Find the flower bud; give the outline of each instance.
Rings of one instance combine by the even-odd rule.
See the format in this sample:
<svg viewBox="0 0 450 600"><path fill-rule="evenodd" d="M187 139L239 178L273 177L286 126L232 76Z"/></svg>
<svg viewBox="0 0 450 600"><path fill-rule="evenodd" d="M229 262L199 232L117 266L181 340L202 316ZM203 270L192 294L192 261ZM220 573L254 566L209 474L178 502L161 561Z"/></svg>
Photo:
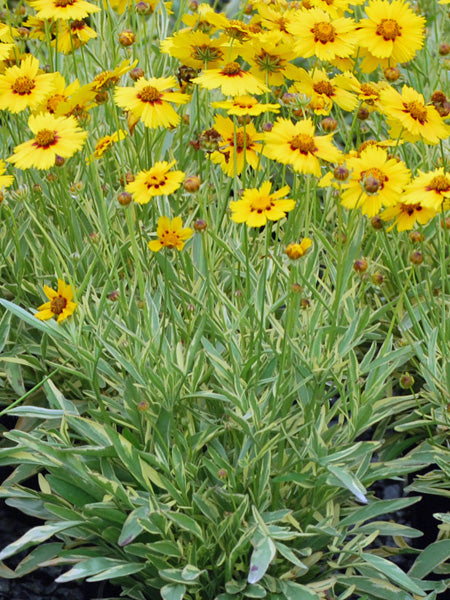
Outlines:
<svg viewBox="0 0 450 600"><path fill-rule="evenodd" d="M417 243L421 242L425 240L425 236L418 231L412 231L409 233L409 237L412 243Z"/></svg>
<svg viewBox="0 0 450 600"><path fill-rule="evenodd" d="M367 260L363 258L356 260L353 265L353 269L357 272L359 273L363 273L367 270L368 266Z"/></svg>
<svg viewBox="0 0 450 600"><path fill-rule="evenodd" d="M130 77L133 81L137 81L138 80L142 77L144 77L144 70L140 67L136 67L129 72Z"/></svg>
<svg viewBox="0 0 450 600"><path fill-rule="evenodd" d="M439 47L439 53L441 56L445 56L449 54L450 54L450 44L443 42Z"/></svg>
<svg viewBox="0 0 450 600"><path fill-rule="evenodd" d="M419 265L423 263L424 258L423 257L423 253L418 250L416 250L411 253L409 258L410 258L411 263L415 265Z"/></svg>
<svg viewBox="0 0 450 600"><path fill-rule="evenodd" d="M303 289L303 287L298 283L293 283L291 286L291 291L297 294L302 293Z"/></svg>
<svg viewBox="0 0 450 600"><path fill-rule="evenodd" d="M109 293L107 297L108 299L109 300L114 302L118 300L120 296L120 294L118 290L113 290L113 291Z"/></svg>
<svg viewBox="0 0 450 600"><path fill-rule="evenodd" d="M97 104L101 104L105 103L108 99L108 92L106 91L100 91L102 92L98 92L95 97L95 100Z"/></svg>
<svg viewBox="0 0 450 600"><path fill-rule="evenodd" d="M308 309L310 306L310 301L306 298L301 298L300 303L300 307L304 310Z"/></svg>
<svg viewBox="0 0 450 600"><path fill-rule="evenodd" d="M384 229L383 228L384 224L380 216L376 215L371 219L371 222L370 222L373 229L378 230Z"/></svg>
<svg viewBox="0 0 450 600"><path fill-rule="evenodd" d="M333 174L335 179L339 181L344 181L348 178L349 174L349 170L343 165L338 165L334 170Z"/></svg>
<svg viewBox="0 0 450 600"><path fill-rule="evenodd" d="M140 412L144 412L148 410L150 405L149 404L147 401L143 400L144 401L140 401L137 406L137 410Z"/></svg>
<svg viewBox="0 0 450 600"><path fill-rule="evenodd" d="M359 110L358 109L357 118L362 121L369 119L370 113L367 107L363 106L361 106Z"/></svg>
<svg viewBox="0 0 450 600"><path fill-rule="evenodd" d="M375 272L372 276L372 282L376 285L382 285L384 281L384 277L382 273L378 272Z"/></svg>
<svg viewBox="0 0 450 600"><path fill-rule="evenodd" d="M119 42L123 47L127 47L132 45L135 41L135 34L130 30L123 30L119 35L119 39L118 37Z"/></svg>
<svg viewBox="0 0 450 600"><path fill-rule="evenodd" d="M206 230L207 228L207 223L206 221L202 219L199 219L194 222L194 230L197 232L201 232Z"/></svg>
<svg viewBox="0 0 450 600"><path fill-rule="evenodd" d="M66 161L65 160L62 156L58 155L56 155L55 158L55 166L60 167L64 165Z"/></svg>
<svg viewBox="0 0 450 600"><path fill-rule="evenodd" d="M365 191L369 194L373 194L377 193L380 187L381 183L381 181L377 179L372 175L370 173L365 179L363 185Z"/></svg>
<svg viewBox="0 0 450 600"><path fill-rule="evenodd" d="M413 376L408 373L404 373L400 378L399 381L400 387L405 390L411 389L413 386L415 381L413 377Z"/></svg>
<svg viewBox="0 0 450 600"><path fill-rule="evenodd" d="M146 2L142 1L138 1L135 6L135 10L137 14L145 16L146 15L151 14L152 10L150 5Z"/></svg>
<svg viewBox="0 0 450 600"><path fill-rule="evenodd" d="M135 181L135 177L133 173L129 172L128 171L125 175L125 177L121 176L120 179L120 184L123 186L132 182Z"/></svg>
<svg viewBox="0 0 450 600"><path fill-rule="evenodd" d="M321 126L324 132L330 133L334 132L337 128L338 124L336 120L334 118L330 117L325 117L321 122Z"/></svg>
<svg viewBox="0 0 450 600"><path fill-rule="evenodd" d="M450 217L446 217L445 220L441 220L441 228L446 229L450 229Z"/></svg>
<svg viewBox="0 0 450 600"><path fill-rule="evenodd" d="M199 176L195 175L191 175L186 178L183 183L183 186L186 191L190 193L194 193L198 191L200 187L201 183L201 180Z"/></svg>
<svg viewBox="0 0 450 600"><path fill-rule="evenodd" d="M398 80L401 74L400 71L397 67L387 67L384 71L384 75L387 81L392 82L394 82Z"/></svg>
<svg viewBox="0 0 450 600"><path fill-rule="evenodd" d="M273 123L269 122L267 122L263 124L262 129L265 132L270 132L273 128Z"/></svg>
<svg viewBox="0 0 450 600"><path fill-rule="evenodd" d="M123 191L118 195L117 199L120 205L125 206L129 205L131 203L132 199L132 195L129 193L125 191Z"/></svg>

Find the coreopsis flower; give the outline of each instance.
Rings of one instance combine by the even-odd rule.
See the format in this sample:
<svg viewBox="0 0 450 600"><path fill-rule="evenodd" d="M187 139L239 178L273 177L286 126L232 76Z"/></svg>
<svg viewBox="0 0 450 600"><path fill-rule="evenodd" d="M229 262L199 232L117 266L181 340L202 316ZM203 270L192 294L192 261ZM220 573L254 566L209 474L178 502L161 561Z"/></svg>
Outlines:
<svg viewBox="0 0 450 600"><path fill-rule="evenodd" d="M280 109L280 104L263 103L259 103L257 99L251 96L245 95L247 96L237 96L230 100L218 102L212 102L211 105L214 108L220 108L226 110L229 115L242 116L257 116L266 112L271 112L278 113Z"/></svg>
<svg viewBox="0 0 450 600"><path fill-rule="evenodd" d="M182 64L196 69L209 68L218 68L224 61L227 39L225 35L222 35L217 38L213 38L209 35L200 31L193 31L189 30L179 32L161 42L161 51L170 55L178 59Z"/></svg>
<svg viewBox="0 0 450 600"><path fill-rule="evenodd" d="M290 190L289 186L285 186L275 192L271 193L272 184L266 180L262 185L260 189L254 188L244 190L242 197L238 200L230 202L229 207L232 213L231 219L238 223L245 223L251 227L260 227L266 224L268 220L273 221L277 221L286 216L286 213L294 209L296 202L291 199L282 199Z"/></svg>
<svg viewBox="0 0 450 600"><path fill-rule="evenodd" d="M240 96L248 94L260 94L270 91L268 87L260 80L250 73L244 70L238 62L231 62L226 64L220 69L207 69L199 76L191 81L198 84L202 87L208 89L213 89L220 88L223 94L229 96Z"/></svg>
<svg viewBox="0 0 450 600"><path fill-rule="evenodd" d="M292 43L289 37L279 31L273 31L269 32L263 32L254 36L251 42L242 44L239 49L239 54L251 65L250 72L260 80L265 82L269 85L277 86L281 86L285 83L285 79L296 80L299 70L299 68L289 62L297 57L295 52L292 47Z"/></svg>
<svg viewBox="0 0 450 600"><path fill-rule="evenodd" d="M6 43L14 43L14 38L17 37L18 33L17 29L11 26L4 23L0 23L0 41Z"/></svg>
<svg viewBox="0 0 450 600"><path fill-rule="evenodd" d="M298 10L291 8L288 2L283 6L281 3L269 5L262 2L258 2L255 7L259 14L262 27L263 27L271 31L275 31L277 30L290 35L289 26Z"/></svg>
<svg viewBox="0 0 450 600"><path fill-rule="evenodd" d="M57 34L54 40L52 40L51 45L64 54L69 54L88 42L88 41L97 37L97 33L82 19L66 21L60 21L58 24Z"/></svg>
<svg viewBox="0 0 450 600"><path fill-rule="evenodd" d="M261 146L262 134L258 134L253 124L249 123L244 127L236 127L231 119L217 116L215 120L214 131L218 132L222 139L220 149L213 152L209 155L213 163L220 165L222 169L228 176L233 177L242 173L245 165L249 165L254 169L258 169L259 161L258 153L261 151Z"/></svg>
<svg viewBox="0 0 450 600"><path fill-rule="evenodd" d="M357 38L356 33L356 24L352 19L343 17L333 19L330 14L323 10L314 8L309 10L302 9L298 11L288 27L289 32L294 35L294 49L298 56L303 58L316 57L321 60L330 61L337 57L342 58L350 57L354 52Z"/></svg>
<svg viewBox="0 0 450 600"><path fill-rule="evenodd" d="M190 228L183 228L181 217L176 217L171 220L166 216L161 216L158 220L157 229L156 233L159 239L148 242L148 246L151 251L156 252L160 251L164 247L181 251L184 247L185 243L192 235L194 231Z"/></svg>
<svg viewBox="0 0 450 600"><path fill-rule="evenodd" d="M285 252L291 260L296 260L304 256L308 251L312 244L312 240L309 238L303 238L300 243L290 243L286 248Z"/></svg>
<svg viewBox="0 0 450 600"><path fill-rule="evenodd" d="M36 10L36 17L40 19L71 20L83 19L93 13L100 11L100 8L84 0L29 0L29 4Z"/></svg>
<svg viewBox="0 0 450 600"><path fill-rule="evenodd" d="M433 145L446 138L450 135L450 128L443 120L433 105L426 105L423 96L411 87L404 85L401 94L392 87L387 88L381 91L381 99L384 113L390 126L390 134L392 138L401 137L407 141L415 142L421 139L426 143Z"/></svg>
<svg viewBox="0 0 450 600"><path fill-rule="evenodd" d="M39 73L39 60L30 54L21 61L20 66L15 65L6 69L0 77L0 109L7 110L13 113L18 113L29 107L34 108L44 100L52 91L54 87L54 74Z"/></svg>
<svg viewBox="0 0 450 600"><path fill-rule="evenodd" d="M176 79L173 77L154 78L146 79L142 77L138 79L133 87L117 87L114 94L114 99L117 105L123 109L132 112L134 116L141 119L146 127L152 128L176 126L180 122L180 117L169 103L184 104L190 101L190 96L179 92L167 91L176 85Z"/></svg>
<svg viewBox="0 0 450 600"><path fill-rule="evenodd" d="M406 203L403 201L399 201L393 206L386 208L380 215L384 221L395 219L393 224L388 228L388 232L396 226L399 232L413 229L416 223L424 225L438 213L435 209L423 206L421 202L418 202L414 204Z"/></svg>
<svg viewBox="0 0 450 600"><path fill-rule="evenodd" d="M153 196L167 195L172 194L180 187L185 177L185 173L181 171L171 171L171 168L175 165L176 161L169 162L165 161L155 163L149 170L142 171L137 174L135 180L126 185L126 191L132 194L134 201L140 204L147 204Z"/></svg>
<svg viewBox="0 0 450 600"><path fill-rule="evenodd" d="M29 37L34 39L38 39L42 41L46 40L48 36L52 37L56 30L56 21L50 21L43 19L39 19L33 15L29 15L25 21L23 22L23 26L27 27L29 31Z"/></svg>
<svg viewBox="0 0 450 600"><path fill-rule="evenodd" d="M53 74L54 78L53 82L54 86L50 94L39 104L31 111L35 114L42 112L47 112L55 114L60 103L67 101L73 93L75 93L80 87L78 80L76 79L66 87L66 82L64 77L58 72Z"/></svg>
<svg viewBox="0 0 450 600"><path fill-rule="evenodd" d="M293 123L288 119L278 118L271 131L264 134L265 146L263 152L265 156L280 163L292 166L294 170L300 173L310 173L317 176L321 176L320 159L330 162L339 162L342 154L332 143L332 134L321 136L315 136L315 128L311 119L306 119Z"/></svg>
<svg viewBox="0 0 450 600"><path fill-rule="evenodd" d="M134 68L137 64L138 60L131 62L131 59L126 59L112 70L107 70L100 73L94 77L92 84L92 89L96 92L100 92L115 86L118 82L121 76Z"/></svg>
<svg viewBox="0 0 450 600"><path fill-rule="evenodd" d="M94 153L89 157L85 160L89 165L94 159L97 160L103 156L109 149L113 145L119 141L125 138L128 134L127 130L122 130L117 131L112 134L101 137L97 142L95 146Z"/></svg>
<svg viewBox="0 0 450 600"><path fill-rule="evenodd" d="M317 68L309 73L300 68L296 80L289 90L292 93L300 93L310 98L309 106L316 114L325 115L329 115L334 103L344 110L350 112L357 106L358 102L354 94L343 88L351 85L351 80L344 75L338 75L331 79L328 76L325 70Z"/></svg>
<svg viewBox="0 0 450 600"><path fill-rule="evenodd" d="M187 26L196 31L200 31L204 33L213 33L220 29L225 29L228 24L228 19L223 13L216 13L212 6L207 3L203 3L198 6L195 14L185 14L182 18L182 20Z"/></svg>
<svg viewBox="0 0 450 600"><path fill-rule="evenodd" d="M351 1L347 0L308 0L308 4L312 7L319 8L329 13L332 18L344 17L345 12L349 11L349 4L354 5L358 4L362 4L364 0Z"/></svg>
<svg viewBox="0 0 450 600"><path fill-rule="evenodd" d="M50 319L54 316L57 317L58 324L71 315L72 315L77 305L73 300L74 296L74 292L73 288L62 280L58 278L58 289L56 291L46 285L43 286L43 290L49 301L38 307L38 311L34 316L40 320L46 320Z"/></svg>
<svg viewBox="0 0 450 600"><path fill-rule="evenodd" d="M57 116L74 116L80 124L90 120L89 111L97 105L95 101L96 93L93 89L92 83L87 84L80 87L75 79L77 86L71 89L72 84L67 87L64 93L61 92L61 96L66 96L65 98L56 98L50 95L49 102L55 106L50 112L54 111ZM70 96L66 97L70 89Z"/></svg>
<svg viewBox="0 0 450 600"><path fill-rule="evenodd" d="M362 212L370 218L378 214L381 208L395 205L400 199L402 193L409 180L409 171L403 162L388 158L387 150L374 146L370 146L357 157L352 157L347 160L347 165L351 173L350 179L345 182L342 186L343 191L341 204L346 208L355 209L359 208Z"/></svg>
<svg viewBox="0 0 450 600"><path fill-rule="evenodd" d="M2 160L0 160L0 189L9 187L13 183L14 179L15 178L11 175L4 175L4 174L6 170L6 163Z"/></svg>
<svg viewBox="0 0 450 600"><path fill-rule="evenodd" d="M345 73L345 78L340 79L341 85L343 88L356 94L359 101L363 103L362 106L367 107L370 112L377 110L381 110L380 94L383 89L387 89L390 87L388 83L384 81L376 82L361 82L351 73Z"/></svg>
<svg viewBox="0 0 450 600"><path fill-rule="evenodd" d="M35 135L34 138L19 145L14 150L14 154L6 160L20 169L25 169L33 167L40 169L47 169L54 166L56 157L68 158L81 149L87 136L87 132L82 130L74 117L58 117L48 113L36 115L30 115L28 122L28 126Z"/></svg>
<svg viewBox="0 0 450 600"><path fill-rule="evenodd" d="M367 17L358 23L358 42L362 47L367 49L370 54L378 59L390 59L391 66L395 64L410 61L423 44L425 21L424 17L415 14L409 5L405 0L370 0L365 10Z"/></svg>
<svg viewBox="0 0 450 600"><path fill-rule="evenodd" d="M10 58L13 48L15 48L15 44L11 43L5 43L0 41L0 61L4 61Z"/></svg>
<svg viewBox="0 0 450 600"><path fill-rule="evenodd" d="M444 168L440 168L427 173L419 171L419 173L405 189L405 193L402 199L404 202L414 204L419 203L424 207L440 211L442 207L447 208L450 201L450 175L444 172Z"/></svg>

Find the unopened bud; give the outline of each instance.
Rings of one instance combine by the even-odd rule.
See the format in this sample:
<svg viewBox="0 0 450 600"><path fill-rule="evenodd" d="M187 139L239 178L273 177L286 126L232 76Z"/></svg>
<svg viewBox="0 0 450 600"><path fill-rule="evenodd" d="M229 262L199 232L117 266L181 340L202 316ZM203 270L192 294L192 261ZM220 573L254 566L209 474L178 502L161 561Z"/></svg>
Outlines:
<svg viewBox="0 0 450 600"><path fill-rule="evenodd" d="M384 224L380 216L376 215L371 220L371 227L376 230L380 230L383 229Z"/></svg>
<svg viewBox="0 0 450 600"><path fill-rule="evenodd" d="M443 42L439 47L439 53L441 56L445 56L449 54L450 54L450 44Z"/></svg>
<svg viewBox="0 0 450 600"><path fill-rule="evenodd" d="M138 80L145 75L144 70L140 67L136 67L129 72L130 77L133 81L137 81Z"/></svg>
<svg viewBox="0 0 450 600"><path fill-rule="evenodd" d="M334 118L330 117L325 117L321 122L321 126L324 131L328 133L334 132L337 128L338 124L336 120Z"/></svg>
<svg viewBox="0 0 450 600"><path fill-rule="evenodd" d="M384 281L384 277L382 273L378 272L377 272L372 275L372 282L376 285L381 285Z"/></svg>
<svg viewBox="0 0 450 600"><path fill-rule="evenodd" d="M419 243L425 240L425 236L418 231L412 231L409 233L409 237L412 243Z"/></svg>
<svg viewBox="0 0 450 600"><path fill-rule="evenodd" d="M131 203L132 199L132 195L129 193L125 191L123 191L118 195L117 199L120 205L125 206L129 205Z"/></svg>
<svg viewBox="0 0 450 600"><path fill-rule="evenodd" d="M293 283L291 286L292 293L293 292L297 294L302 293L303 289L303 287L298 283Z"/></svg>
<svg viewBox="0 0 450 600"><path fill-rule="evenodd" d="M130 30L123 30L119 35L118 39L120 44L125 47L131 46L135 41L135 34Z"/></svg>
<svg viewBox="0 0 450 600"><path fill-rule="evenodd" d="M56 155L55 158L55 166L60 167L64 165L66 161L65 160L62 156L58 155Z"/></svg>
<svg viewBox="0 0 450 600"><path fill-rule="evenodd" d="M405 373L400 377L399 382L401 388L406 390L412 388L414 384L415 380L414 380L413 376L408 373Z"/></svg>
<svg viewBox="0 0 450 600"><path fill-rule="evenodd" d="M194 230L197 232L201 232L206 230L207 228L207 223L206 221L202 219L199 219L194 222Z"/></svg>
<svg viewBox="0 0 450 600"><path fill-rule="evenodd" d="M367 107L363 106L358 110L358 111L357 115L358 119L363 121L368 119L370 115L370 113Z"/></svg>
<svg viewBox="0 0 450 600"><path fill-rule="evenodd" d="M359 273L363 273L367 270L368 266L367 260L363 258L356 260L353 265L353 269L357 272Z"/></svg>
<svg viewBox="0 0 450 600"><path fill-rule="evenodd" d="M381 184L380 180L376 179L373 175L370 174L369 176L365 178L363 185L365 191L369 194L375 194L379 189Z"/></svg>
<svg viewBox="0 0 450 600"><path fill-rule="evenodd" d="M301 308L305 310L309 308L310 306L310 301L306 298L301 298L300 303Z"/></svg>
<svg viewBox="0 0 450 600"><path fill-rule="evenodd" d="M183 183L183 186L186 191L190 193L194 193L198 191L200 187L201 183L201 181L200 177L196 175L193 175L186 178Z"/></svg>
<svg viewBox="0 0 450 600"><path fill-rule="evenodd" d="M148 410L150 405L149 404L147 401L143 400L144 401L140 401L137 406L137 410L140 412L144 412Z"/></svg>
<svg viewBox="0 0 450 600"><path fill-rule="evenodd" d="M401 74L400 71L397 67L387 67L384 71L384 75L387 81L392 82L394 82L398 80Z"/></svg>
<svg viewBox="0 0 450 600"><path fill-rule="evenodd" d="M409 259L410 258L411 263L415 264L413 265L418 265L422 264L424 259L423 256L422 252L421 252L418 250L411 252Z"/></svg>
<svg viewBox="0 0 450 600"><path fill-rule="evenodd" d="M113 291L109 293L107 297L109 300L114 302L118 300L120 296L120 294L118 290L113 290Z"/></svg>
<svg viewBox="0 0 450 600"><path fill-rule="evenodd" d="M349 170L344 166L342 165L338 165L334 170L333 174L335 179L339 181L344 181L348 178L349 174Z"/></svg>

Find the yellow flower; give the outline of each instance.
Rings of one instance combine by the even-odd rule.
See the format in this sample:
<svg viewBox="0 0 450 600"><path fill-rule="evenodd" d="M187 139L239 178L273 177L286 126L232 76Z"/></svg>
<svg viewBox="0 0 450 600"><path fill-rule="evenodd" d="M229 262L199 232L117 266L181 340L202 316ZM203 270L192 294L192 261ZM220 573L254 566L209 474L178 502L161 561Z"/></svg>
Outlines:
<svg viewBox="0 0 450 600"><path fill-rule="evenodd" d="M409 171L403 162L388 158L387 150L374 146L370 146L357 157L352 157L347 160L347 165L351 173L351 178L343 183L342 206L352 209L360 208L363 214L372 217L379 213L381 208L395 205L399 200L402 193L409 180Z"/></svg>
<svg viewBox="0 0 450 600"><path fill-rule="evenodd" d="M223 61L225 49L224 47L227 41L226 36L222 35L216 39L200 31L194 31L188 30L176 33L171 37L167 38L161 42L161 51L170 55L178 59L184 65L197 69L218 67Z"/></svg>
<svg viewBox="0 0 450 600"><path fill-rule="evenodd" d="M76 307L76 303L73 302L74 292L71 286L67 284L62 280L58 278L58 289L56 291L46 285L43 286L43 290L49 301L38 307L38 311L34 316L41 320L46 320L50 319L56 315L58 324L59 324L70 315L72 315Z"/></svg>
<svg viewBox="0 0 450 600"><path fill-rule="evenodd" d="M285 83L285 79L296 79L300 68L288 62L296 58L296 54L292 46L292 42L289 36L278 31L257 33L250 43L243 43L238 52L251 66L250 72L254 74L258 79L265 82L269 85L281 86Z"/></svg>
<svg viewBox="0 0 450 600"><path fill-rule="evenodd" d="M65 21L60 21L57 33L55 40L52 40L51 45L64 54L68 54L76 50L82 45L86 44L89 40L97 37L97 33L82 19L69 21L69 23Z"/></svg>
<svg viewBox="0 0 450 600"><path fill-rule="evenodd" d="M122 75L123 75L135 67L139 61L137 59L131 63L131 59L125 59L116 67L112 71L108 70L102 72L95 76L92 84L92 89L96 92L100 92L110 88L116 85Z"/></svg>
<svg viewBox="0 0 450 600"><path fill-rule="evenodd" d="M167 195L171 194L180 187L186 174L182 171L169 171L175 165L176 161L169 162L165 161L156 163L148 170L139 172L134 181L126 185L126 190L133 195L134 201L140 204L145 204L149 202L153 196Z"/></svg>
<svg viewBox="0 0 450 600"><path fill-rule="evenodd" d="M385 221L395 218L394 223L388 229L390 232L396 225L398 232L413 229L417 221L420 225L424 225L437 214L437 211L431 208L424 207L421 203L411 204L401 201L394 205L384 210L380 216Z"/></svg>
<svg viewBox="0 0 450 600"><path fill-rule="evenodd" d="M401 93L390 87L382 90L380 95L384 113L391 128L390 132L391 138L401 137L407 141L415 142L421 139L428 144L437 144L439 140L447 138L450 134L450 127L446 125L434 106L426 105L423 96L411 87L404 85Z"/></svg>
<svg viewBox="0 0 450 600"><path fill-rule="evenodd" d="M157 232L158 240L149 241L148 245L149 249L154 252L158 252L164 247L171 249L175 248L179 251L183 250L186 240L192 236L193 232L192 228L182 228L182 217L176 217L171 220L168 216L163 216L158 219Z"/></svg>
<svg viewBox="0 0 450 600"><path fill-rule="evenodd" d="M214 129L219 133L223 141L219 150L212 152L210 155L212 162L220 165L222 169L228 176L233 177L242 173L245 165L249 165L254 169L258 168L259 160L258 153L261 149L262 134L258 134L253 124L249 123L244 127L236 127L231 119L218 116L215 119Z"/></svg>
<svg viewBox="0 0 450 600"><path fill-rule="evenodd" d="M257 99L251 96L246 95L244 96L237 96L230 100L218 102L212 102L211 105L214 108L221 108L226 110L229 115L243 116L247 115L252 116L257 116L266 112L273 112L278 113L280 109L280 104L267 104L259 103Z"/></svg>
<svg viewBox="0 0 450 600"><path fill-rule="evenodd" d="M78 90L80 86L78 80L76 79L66 87L66 82L64 77L58 72L54 74L54 87L50 94L46 96L43 102L42 102L32 109L33 115L42 112L48 112L56 115L56 113L60 104L68 100L70 96Z"/></svg>
<svg viewBox="0 0 450 600"><path fill-rule="evenodd" d="M288 257L292 260L296 260L304 256L312 245L312 240L309 238L305 238L299 243L291 243L287 246L285 251Z"/></svg>
<svg viewBox="0 0 450 600"><path fill-rule="evenodd" d="M0 109L7 110L13 113L18 113L29 107L34 108L44 100L52 91L54 87L54 74L39 74L39 61L29 53L21 62L20 67L15 65L6 69L4 74L0 75Z"/></svg>
<svg viewBox="0 0 450 600"><path fill-rule="evenodd" d="M146 127L152 128L176 126L180 122L180 117L169 103L184 104L190 101L190 96L179 92L166 91L176 85L176 80L174 77L145 79L143 76L135 83L134 87L119 87L115 89L114 99L117 105L121 108L132 112L134 116L141 119Z"/></svg>
<svg viewBox="0 0 450 600"><path fill-rule="evenodd" d="M325 70L316 68L309 73L302 69L299 69L299 73L293 85L289 90L292 93L300 93L311 98L309 106L316 114L327 115L330 113L334 102L344 110L350 112L357 106L357 100L354 94L343 88L350 86L352 81L344 75L338 75L332 79L329 78Z"/></svg>
<svg viewBox="0 0 450 600"><path fill-rule="evenodd" d="M91 156L86 159L86 163L89 164L95 159L97 160L103 156L112 145L125 138L128 134L127 130L120 130L115 132L111 135L107 135L102 137L97 141L94 152Z"/></svg>
<svg viewBox="0 0 450 600"><path fill-rule="evenodd" d="M293 123L288 119L278 118L271 131L264 135L265 145L263 153L269 158L283 164L292 165L293 169L300 173L311 173L319 177L321 173L319 158L330 162L339 162L342 153L332 144L332 134L323 136L315 136L315 129L311 119L307 119Z"/></svg>
<svg viewBox="0 0 450 600"><path fill-rule="evenodd" d="M330 61L337 57L342 58L351 56L354 52L356 41L356 25L352 19L342 17L338 18L332 18L329 13L319 9L314 8L309 10L299 10L287 29L294 35L294 49L299 57L306 58L315 56L321 60Z"/></svg>
<svg viewBox="0 0 450 600"><path fill-rule="evenodd" d="M13 184L14 178L12 175L4 175L4 174L6 170L6 165L4 161L0 159L0 189L4 187L6 188Z"/></svg>
<svg viewBox="0 0 450 600"><path fill-rule="evenodd" d="M32 7L36 9L36 17L40 19L62 19L66 20L73 19L75 20L84 18L88 16L92 13L99 12L100 8L87 2L84 0L30 0L29 3Z"/></svg>
<svg viewBox="0 0 450 600"><path fill-rule="evenodd" d="M424 17L415 14L405 0L394 0L390 2L386 0L370 0L366 8L367 19L362 19L358 24L358 40L360 45L368 50L370 54L379 59L391 59L391 66L411 60L423 45L425 21Z"/></svg>
<svg viewBox="0 0 450 600"><path fill-rule="evenodd" d="M32 167L40 169L47 169L54 166L56 156L68 158L81 149L87 136L87 132L78 127L76 119L72 116L68 117L59 117L46 113L37 115L30 115L28 122L28 126L35 135L33 139L25 142L16 147L12 156L8 158L8 162L15 164L19 169L26 169Z"/></svg>
<svg viewBox="0 0 450 600"><path fill-rule="evenodd" d="M403 199L405 203L411 204L420 203L423 207L441 211L442 205L446 209L450 200L450 175L444 172L443 167L427 173L419 171L419 175L413 179L411 183L406 187Z"/></svg>
<svg viewBox="0 0 450 600"><path fill-rule="evenodd" d="M259 94L270 91L268 87L260 80L250 73L242 69L241 65L237 62L231 62L224 65L222 69L207 69L199 76L191 81L207 89L211 89L220 88L223 94L229 96L240 96L248 94Z"/></svg>
<svg viewBox="0 0 450 600"><path fill-rule="evenodd" d="M286 213L292 210L295 206L295 201L291 199L280 199L291 191L288 185L275 192L270 193L272 184L266 180L262 185L260 189L255 188L244 190L241 199L230 202L229 206L232 212L231 219L237 223L241 223L245 222L249 227L260 227L266 224L267 220L273 221L277 221L286 216Z"/></svg>

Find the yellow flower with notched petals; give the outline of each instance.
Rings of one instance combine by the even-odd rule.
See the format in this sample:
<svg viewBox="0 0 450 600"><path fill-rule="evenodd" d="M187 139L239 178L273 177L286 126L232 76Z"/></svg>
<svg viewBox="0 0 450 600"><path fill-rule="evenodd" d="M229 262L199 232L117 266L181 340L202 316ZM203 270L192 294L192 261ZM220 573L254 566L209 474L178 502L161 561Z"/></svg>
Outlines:
<svg viewBox="0 0 450 600"><path fill-rule="evenodd" d="M44 292L49 301L38 307L38 311L34 316L40 320L47 320L55 316L59 324L70 315L72 315L77 305L73 300L74 292L71 286L67 284L62 280L58 278L58 289L56 291L46 285L43 286Z"/></svg>
<svg viewBox="0 0 450 600"><path fill-rule="evenodd" d="M18 113L23 111L29 107L34 108L41 103L51 93L54 88L54 74L39 73L39 61L33 56L29 54L21 62L20 66L15 65L6 69L4 73L0 76L0 109L7 110L13 113Z"/></svg>
<svg viewBox="0 0 450 600"><path fill-rule="evenodd" d="M286 213L294 209L296 202L291 199L282 199L290 190L289 186L285 186L276 192L271 193L272 184L266 180L262 185L260 189L255 188L244 190L242 197L238 200L230 202L230 208L232 212L231 219L237 223L241 223L245 222L249 227L260 227L265 225L268 220L273 221L277 221L286 216Z"/></svg>
<svg viewBox="0 0 450 600"><path fill-rule="evenodd" d="M71 20L82 19L88 16L92 13L99 12L100 8L84 0L30 0L29 3L32 7L36 9L36 17L40 19Z"/></svg>
<svg viewBox="0 0 450 600"><path fill-rule="evenodd" d="M176 126L180 122L180 117L169 103L184 104L190 101L190 96L179 92L167 91L176 85L176 80L174 77L145 79L143 76L135 83L134 87L119 87L115 89L114 99L117 105L121 108L132 112L134 116L141 119L146 127L152 128Z"/></svg>
<svg viewBox="0 0 450 600"><path fill-rule="evenodd" d="M136 176L135 181L129 183L126 187L127 192L131 193L135 202L142 204L148 203L153 196L167 195L171 194L179 188L185 176L184 171L171 171L170 169L175 165L176 161L169 162L165 161L155 163L149 170L142 171Z"/></svg>
<svg viewBox="0 0 450 600"><path fill-rule="evenodd" d="M157 232L158 240L149 241L148 245L149 249L154 252L158 252L164 247L181 251L184 247L186 240L192 236L193 232L192 228L182 228L182 217L176 217L171 220L168 216L163 216L158 219Z"/></svg>

